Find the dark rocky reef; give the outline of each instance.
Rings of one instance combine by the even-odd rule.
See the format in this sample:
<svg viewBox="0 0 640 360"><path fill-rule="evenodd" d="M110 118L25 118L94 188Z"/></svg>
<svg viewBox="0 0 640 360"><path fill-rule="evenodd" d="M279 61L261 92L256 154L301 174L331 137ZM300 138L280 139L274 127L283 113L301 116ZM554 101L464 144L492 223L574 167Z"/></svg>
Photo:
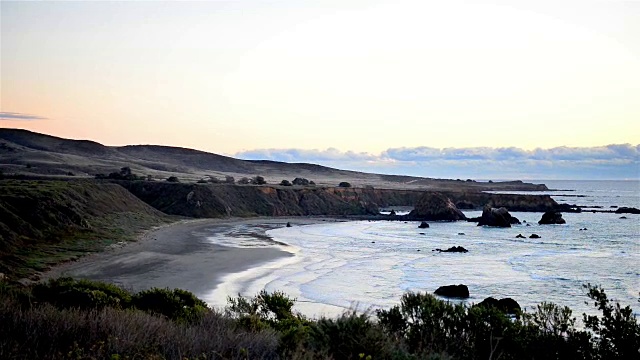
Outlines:
<svg viewBox="0 0 640 360"><path fill-rule="evenodd" d="M461 246L454 246L444 250L438 248L431 251L444 252L465 253L469 252L468 251L468 250Z"/></svg>
<svg viewBox="0 0 640 360"><path fill-rule="evenodd" d="M580 209L575 205L563 204L559 204L548 195L531 195L509 194L496 194L484 192L452 191L443 191L441 193L451 199L459 209L483 209L486 204L494 208L505 207L511 211L524 212L543 212L552 210L566 212L576 212Z"/></svg>
<svg viewBox="0 0 640 360"><path fill-rule="evenodd" d="M479 218L470 219L470 221L478 221L478 226L505 227L511 227L512 224L518 224L521 222L519 220L511 215L505 207L497 208L493 208L488 204L483 210L482 216Z"/></svg>
<svg viewBox="0 0 640 360"><path fill-rule="evenodd" d="M466 218L464 214L458 209L453 201L443 194L435 192L427 192L420 198L415 206L414 210L405 217L410 220L431 221L450 221L465 220Z"/></svg>
<svg viewBox="0 0 640 360"><path fill-rule="evenodd" d="M631 214L640 214L640 209L629 207L618 207L620 208L616 209L615 213L620 214L624 213Z"/></svg>
<svg viewBox="0 0 640 360"><path fill-rule="evenodd" d="M543 214L541 220L537 222L539 223L537 224L564 224L566 223L565 219L562 218L562 213L554 211L548 211Z"/></svg>
<svg viewBox="0 0 640 360"><path fill-rule="evenodd" d="M452 298L469 298L469 291L467 286L462 284L458 285L448 285L439 287L434 293L440 296Z"/></svg>
<svg viewBox="0 0 640 360"><path fill-rule="evenodd" d="M427 222L423 221L422 221L418 227L418 228L422 229L427 228L429 228L429 224Z"/></svg>
<svg viewBox="0 0 640 360"><path fill-rule="evenodd" d="M507 314L516 314L521 312L521 308L518 302L512 298L508 298L496 299L492 297L488 297L481 302L475 306L480 306L484 307L489 308L493 307Z"/></svg>
<svg viewBox="0 0 640 360"><path fill-rule="evenodd" d="M531 238L536 239L541 237L537 234L532 234L528 237Z"/></svg>

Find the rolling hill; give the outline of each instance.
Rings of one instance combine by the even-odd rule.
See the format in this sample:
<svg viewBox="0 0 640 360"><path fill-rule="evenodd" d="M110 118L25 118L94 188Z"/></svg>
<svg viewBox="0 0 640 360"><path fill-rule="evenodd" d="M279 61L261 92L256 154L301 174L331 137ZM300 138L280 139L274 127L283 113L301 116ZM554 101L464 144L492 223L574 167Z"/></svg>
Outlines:
<svg viewBox="0 0 640 360"><path fill-rule="evenodd" d="M194 182L203 178L232 176L236 178L262 176L271 184L278 184L283 179L291 180L297 177L303 177L325 186L336 186L339 182L346 181L356 186L373 186L377 188L447 190L546 190L544 185L527 184L517 181L488 183L394 175L383 175L336 169L315 164L243 160L197 150L177 147L150 145L132 145L119 147L107 146L92 141L66 139L19 129L0 129L0 170L5 174L54 177L93 177L97 174L107 174L118 171L123 167L130 167L134 173L158 179L165 179L170 176L175 176L184 181Z"/></svg>

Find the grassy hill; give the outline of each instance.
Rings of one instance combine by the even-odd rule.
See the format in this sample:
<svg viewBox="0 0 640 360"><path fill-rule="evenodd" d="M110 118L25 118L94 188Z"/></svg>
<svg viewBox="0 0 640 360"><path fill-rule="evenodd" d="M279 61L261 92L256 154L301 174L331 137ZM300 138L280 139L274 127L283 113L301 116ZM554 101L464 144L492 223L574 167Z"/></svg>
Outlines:
<svg viewBox="0 0 640 360"><path fill-rule="evenodd" d="M546 186L514 182L497 182L493 183L375 174L336 169L315 164L301 163L289 163L263 160L249 161L191 149L167 146L147 145L135 145L119 147L111 147L90 141L65 139L18 129L0 129L0 170L6 174L21 174L35 176L59 176L92 177L99 173L106 174L117 171L123 167L130 167L134 173L158 179L165 179L173 175L184 181L194 182L203 178L214 177L221 179L228 175L236 178L262 176L271 184L278 184L282 179L292 180L297 177L304 177L322 186L334 186L344 181L358 187L373 186L377 188L447 190L545 190Z"/></svg>
<svg viewBox="0 0 640 360"><path fill-rule="evenodd" d="M14 277L27 276L46 269L53 264L70 260L87 253L103 249L104 247L121 241L131 240L142 230L169 221L169 217L143 202L119 185L106 183L100 184L89 181L31 181L1 180L0 185L0 255L0 272Z"/></svg>

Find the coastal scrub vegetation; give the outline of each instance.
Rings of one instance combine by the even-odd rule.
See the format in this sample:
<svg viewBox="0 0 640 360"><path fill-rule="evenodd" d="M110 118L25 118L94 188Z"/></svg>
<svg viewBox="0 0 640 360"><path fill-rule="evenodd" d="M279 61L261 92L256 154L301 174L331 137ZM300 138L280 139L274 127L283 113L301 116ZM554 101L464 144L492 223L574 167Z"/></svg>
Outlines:
<svg viewBox="0 0 640 360"><path fill-rule="evenodd" d="M405 293L398 305L370 313L346 312L336 318L310 319L293 310L296 300L281 292L261 292L252 298L230 297L225 311L209 309L203 301L185 290L155 289L132 293L114 285L93 281L62 278L28 287L19 287L0 281L0 359L131 359L138 358L161 359L594 359L638 359L640 344L640 326L631 308L611 301L601 287L585 285L586 294L600 315L582 315L583 328L576 327L576 319L569 308L543 302L532 311L509 316L492 307L455 305L424 293Z"/></svg>
<svg viewBox="0 0 640 360"><path fill-rule="evenodd" d="M119 172L113 172L108 175L100 174L96 174L95 177L97 179L103 179L124 180L134 181L139 180L148 180L148 176L141 176L133 173L130 167L122 167Z"/></svg>

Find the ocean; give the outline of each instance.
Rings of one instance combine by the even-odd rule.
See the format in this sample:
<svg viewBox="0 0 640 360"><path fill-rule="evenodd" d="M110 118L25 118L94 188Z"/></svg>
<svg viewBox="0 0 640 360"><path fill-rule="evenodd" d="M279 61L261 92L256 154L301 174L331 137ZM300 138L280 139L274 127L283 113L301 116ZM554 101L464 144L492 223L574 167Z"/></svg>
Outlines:
<svg viewBox="0 0 640 360"><path fill-rule="evenodd" d="M640 316L640 215L584 212L580 213L562 213L567 223L563 225L537 225L542 213L512 212L524 223L508 228L481 227L469 222L430 222L430 229L418 229L418 222L377 221L330 222L314 225L275 229L266 232L275 240L289 245L281 248L295 255L236 274L229 274L208 298L215 307L223 306L226 296L253 296L262 289L269 291L280 290L297 299L296 310L308 316L334 316L350 309L369 311L398 304L402 294L408 291L433 292L441 285L464 284L468 286L471 298L451 302L477 303L490 296L497 298L511 297L529 311L542 301L570 307L578 318L583 313L594 314L598 311L588 301L583 285L588 283L604 287L609 297L633 308L636 316ZM640 207L640 181L546 181L533 181L546 184L549 188L561 190L548 192L558 202L575 204L599 210L615 210L612 206ZM469 253L443 253L431 251L436 248L445 249L453 246L463 246ZM467 217L479 216L481 211L463 211ZM532 234L539 234L539 239L528 238ZM525 235L524 240L515 236L519 234Z"/></svg>

